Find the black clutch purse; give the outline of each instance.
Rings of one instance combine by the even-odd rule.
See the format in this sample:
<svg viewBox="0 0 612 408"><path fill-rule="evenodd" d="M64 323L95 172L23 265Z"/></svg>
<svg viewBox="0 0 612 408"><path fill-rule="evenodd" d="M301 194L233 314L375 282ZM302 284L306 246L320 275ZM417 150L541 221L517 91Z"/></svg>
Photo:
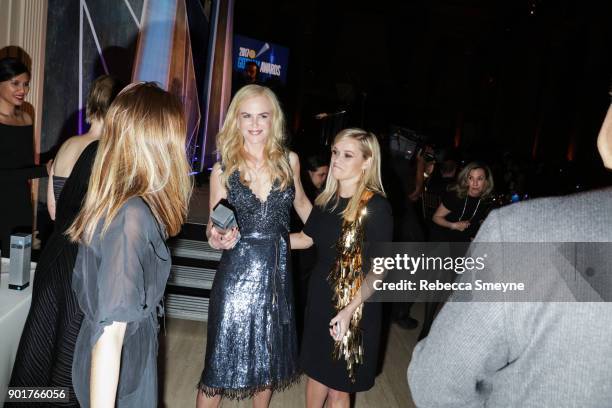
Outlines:
<svg viewBox="0 0 612 408"><path fill-rule="evenodd" d="M229 203L225 200L221 200L213 209L211 216L211 220L214 226L223 233L225 231L230 229L234 227L238 227L234 210Z"/></svg>

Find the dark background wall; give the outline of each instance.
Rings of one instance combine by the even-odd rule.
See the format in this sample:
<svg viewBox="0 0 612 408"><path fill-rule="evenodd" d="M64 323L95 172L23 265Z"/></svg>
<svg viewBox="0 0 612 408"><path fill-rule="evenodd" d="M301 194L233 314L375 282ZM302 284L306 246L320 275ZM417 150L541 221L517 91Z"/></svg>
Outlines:
<svg viewBox="0 0 612 408"><path fill-rule="evenodd" d="M456 0L300 1L267 0L259 2L237 2L235 18L236 32L290 46L288 115L292 118L294 139L316 139L316 128L311 114L340 107L348 85L352 90L350 122L384 134L392 123L401 124L428 135L440 145L457 146L462 157L496 161L507 154L520 160L571 166L593 185L611 182L596 153L595 140L609 102L608 92L612 71L612 3L574 0L524 0L516 1Z"/></svg>
<svg viewBox="0 0 612 408"><path fill-rule="evenodd" d="M81 9L80 0L49 0L48 12L45 77L41 145L41 150L51 156L65 139L87 129L79 129L79 115L84 120L84 111L79 113L79 44L80 30L79 25ZM84 104L92 82L97 76L106 73L94 39L94 31L97 36L109 73L128 83L131 77L138 32L138 28L128 8L123 0L90 0L86 2L93 26L92 30L85 13L83 17L82 34L83 41L82 54L82 96ZM143 0L128 0L135 15L139 20L142 12Z"/></svg>

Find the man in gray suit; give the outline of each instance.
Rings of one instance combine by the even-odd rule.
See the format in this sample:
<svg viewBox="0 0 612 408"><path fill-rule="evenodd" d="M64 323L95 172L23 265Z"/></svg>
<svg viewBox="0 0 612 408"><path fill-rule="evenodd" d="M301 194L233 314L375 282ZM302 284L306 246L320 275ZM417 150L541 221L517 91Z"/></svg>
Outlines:
<svg viewBox="0 0 612 408"><path fill-rule="evenodd" d="M495 279L506 281L517 275L549 275L548 280L566 288L570 294L579 286L591 288L593 293L587 298L601 300L593 302L486 302L476 294L472 303L450 302L445 305L435 321L429 336L416 346L408 372L408 380L414 401L418 407L568 407L612 407L612 295L610 251L600 250L610 244L588 244L591 254L569 264L575 266L577 284L560 276L559 266L563 256L552 251L540 257L548 267L524 267L519 271L507 263L493 267L487 272ZM552 248L553 243L569 243L560 245L580 245L575 243L612 243L612 188L568 196L534 200L511 205L492 212L483 225L473 244L476 248L487 243L533 243ZM598 138L598 147L605 166L612 169L612 105L606 116ZM576 300L584 300L583 295L574 293ZM517 244L505 244L508 249Z"/></svg>

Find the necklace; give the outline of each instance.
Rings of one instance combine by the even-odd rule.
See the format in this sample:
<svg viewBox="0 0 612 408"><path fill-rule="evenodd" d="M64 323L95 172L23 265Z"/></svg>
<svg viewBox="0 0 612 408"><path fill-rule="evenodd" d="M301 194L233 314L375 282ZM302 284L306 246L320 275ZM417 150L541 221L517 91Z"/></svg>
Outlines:
<svg viewBox="0 0 612 408"><path fill-rule="evenodd" d="M465 213L468 200L468 196L466 196L462 213L461 214L458 221L461 221ZM481 199L478 199L477 205L471 217L466 221L471 221L475 215L478 210Z"/></svg>
<svg viewBox="0 0 612 408"><path fill-rule="evenodd" d="M261 211L263 219L266 219L268 210L268 201L267 198L265 202L261 202L260 200Z"/></svg>

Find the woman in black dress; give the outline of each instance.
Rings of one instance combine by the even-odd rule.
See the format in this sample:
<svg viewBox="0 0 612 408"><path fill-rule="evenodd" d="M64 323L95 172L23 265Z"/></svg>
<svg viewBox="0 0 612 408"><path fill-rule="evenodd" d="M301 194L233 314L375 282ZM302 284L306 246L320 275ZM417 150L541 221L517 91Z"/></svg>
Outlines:
<svg viewBox="0 0 612 408"><path fill-rule="evenodd" d="M494 187L492 175L488 166L477 162L470 162L458 175L456 184L442 197L442 202L433 215L432 220L438 227L432 233L432 240L448 242L470 242L476 235L480 226L486 217L490 209L487 199Z"/></svg>
<svg viewBox="0 0 612 408"><path fill-rule="evenodd" d="M44 166L34 166L33 130L32 119L22 108L30 87L30 74L26 66L18 60L13 58L5 58L0 60L0 182L2 186L4 199L0 200L0 232L1 254L4 258L10 256L10 235L14 232L32 232L32 225L33 213L29 180L47 176L47 171Z"/></svg>
<svg viewBox="0 0 612 408"><path fill-rule="evenodd" d="M108 76L102 76L93 82L87 103L87 120L92 126L85 135L71 137L63 144L58 153L53 166L56 174L52 171L49 179L48 200L51 217L56 221L54 231L41 254L35 273L31 307L22 333L10 383L12 387L36 386L41 387L68 387L69 402L66 406L78 406L72 387L72 361L75 344L83 316L72 288L72 275L79 245L69 241L65 233L79 212L86 194L105 114L119 89L117 81Z"/></svg>
<svg viewBox="0 0 612 408"><path fill-rule="evenodd" d="M457 177L457 181L442 198L441 202L432 217L433 223L430 236L431 241L444 242L471 242L476 235L480 226L488 214L491 206L487 199L494 187L492 173L487 165L477 162L470 162L462 170ZM441 303L437 302L427 302L425 306L425 311L423 325L418 338L420 340L427 336L433 323L436 312ZM457 253L453 256L464 256L467 249L467 243L465 248L458 246L453 247Z"/></svg>
<svg viewBox="0 0 612 408"><path fill-rule="evenodd" d="M301 354L302 367L308 376L306 392L306 406L311 407L322 407L327 401L330 406L349 407L350 393L365 391L373 386L377 365L381 318L381 308L379 303L366 303L359 288L361 279L365 276L371 256L364 243L392 241L392 223L391 208L385 197L380 176L380 148L375 136L360 129L345 129L337 135L333 144L330 170L324 191L318 197L303 231L291 236L292 249L302 249L315 245L317 249L317 262L310 279ZM338 274L343 265L357 262L362 260L363 268L355 267L355 280L343 280ZM351 242L340 252L339 241L344 243L347 238ZM347 286L352 289L349 296L341 294ZM348 351L342 344L348 345Z"/></svg>

